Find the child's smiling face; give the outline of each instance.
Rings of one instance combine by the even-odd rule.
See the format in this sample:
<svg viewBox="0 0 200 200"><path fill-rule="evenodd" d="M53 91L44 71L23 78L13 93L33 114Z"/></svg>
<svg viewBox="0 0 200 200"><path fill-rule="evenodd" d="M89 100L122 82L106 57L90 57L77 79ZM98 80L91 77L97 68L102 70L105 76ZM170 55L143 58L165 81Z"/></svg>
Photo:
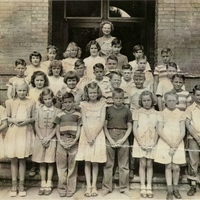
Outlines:
<svg viewBox="0 0 200 200"><path fill-rule="evenodd" d="M24 75L25 69L26 71L26 66L19 64L15 67L15 71L17 72L17 76L19 77L23 77Z"/></svg>
<svg viewBox="0 0 200 200"><path fill-rule="evenodd" d="M49 49L47 55L49 60L51 61L55 60L57 54L55 50L56 49Z"/></svg>
<svg viewBox="0 0 200 200"><path fill-rule="evenodd" d="M70 89L74 89L76 87L77 83L77 79L75 78L71 78L67 80L67 85Z"/></svg>
<svg viewBox="0 0 200 200"><path fill-rule="evenodd" d="M176 107L177 102L178 104L178 100L176 96L177 95L174 95L170 94L169 96L168 94L165 100L165 104L166 103L168 109L170 110L174 110Z"/></svg>
<svg viewBox="0 0 200 200"><path fill-rule="evenodd" d="M184 83L183 79L179 78L180 77L175 77L172 82L174 88L177 92L181 91L181 89L184 84Z"/></svg>
<svg viewBox="0 0 200 200"><path fill-rule="evenodd" d="M194 96L194 100L199 106L200 104L200 90L196 90Z"/></svg>
<svg viewBox="0 0 200 200"><path fill-rule="evenodd" d="M33 66L38 67L40 64L40 57L38 56L32 56L31 58L31 62Z"/></svg>
<svg viewBox="0 0 200 200"><path fill-rule="evenodd" d="M42 89L44 86L45 80L43 76L41 75L37 75L39 76L36 76L34 80L35 86L37 89Z"/></svg>

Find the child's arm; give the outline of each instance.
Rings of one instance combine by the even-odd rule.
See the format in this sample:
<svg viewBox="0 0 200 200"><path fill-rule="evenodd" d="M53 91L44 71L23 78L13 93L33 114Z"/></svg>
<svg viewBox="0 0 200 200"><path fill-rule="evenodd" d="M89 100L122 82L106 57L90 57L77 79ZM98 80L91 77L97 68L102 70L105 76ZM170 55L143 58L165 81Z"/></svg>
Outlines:
<svg viewBox="0 0 200 200"><path fill-rule="evenodd" d="M7 119L4 119L0 121L0 134L1 132L1 131L7 127Z"/></svg>
<svg viewBox="0 0 200 200"><path fill-rule="evenodd" d="M97 136L98 136L104 125L105 121L106 111L106 107L103 107L101 111L100 119L101 120L97 123L96 128L95 134L94 132L92 136L91 136L94 141L95 141Z"/></svg>
<svg viewBox="0 0 200 200"><path fill-rule="evenodd" d="M105 135L111 146L112 147L116 147L116 143L111 137L107 128L107 121L106 119L104 126L104 131Z"/></svg>
<svg viewBox="0 0 200 200"><path fill-rule="evenodd" d="M93 139L89 130L87 123L88 123L87 120L86 115L85 117L85 112L84 108L81 108L81 112L82 120L84 131L86 135L87 141L88 143L93 144L93 140L91 139Z"/></svg>
<svg viewBox="0 0 200 200"><path fill-rule="evenodd" d="M154 82L153 89L155 95L157 90L159 80L159 76L158 75L154 75Z"/></svg>
<svg viewBox="0 0 200 200"><path fill-rule="evenodd" d="M200 137L198 135L198 131L194 130L196 129L191 125L191 120L187 118L186 119L186 125L187 129L192 137L196 140L199 145L200 145Z"/></svg>
<svg viewBox="0 0 200 200"><path fill-rule="evenodd" d="M65 147L65 143L63 142L62 141L60 137L60 124L57 124L56 127L56 136L58 141L61 145L64 149Z"/></svg>
<svg viewBox="0 0 200 200"><path fill-rule="evenodd" d="M82 126L78 125L77 130L76 137L72 142L68 143L68 147L66 148L69 148L76 144L80 136L81 131L81 127Z"/></svg>
<svg viewBox="0 0 200 200"><path fill-rule="evenodd" d="M51 134L46 137L44 137L42 143L43 147L48 147L49 145L50 140L56 135L56 127L52 130Z"/></svg>
<svg viewBox="0 0 200 200"><path fill-rule="evenodd" d="M129 122L127 124L128 127L124 136L122 139L120 139L116 142L117 146L121 146L123 143L124 145L124 143L127 139L131 132L132 128L132 124L133 123Z"/></svg>
<svg viewBox="0 0 200 200"><path fill-rule="evenodd" d="M181 120L183 121L180 121L180 133L175 144L175 149L178 148L179 145L183 139L185 135L185 120Z"/></svg>
<svg viewBox="0 0 200 200"><path fill-rule="evenodd" d="M134 120L133 125L133 132L134 136L137 141L140 147L141 146L142 148L143 145L141 140L139 139L138 134L138 121Z"/></svg>
<svg viewBox="0 0 200 200"><path fill-rule="evenodd" d="M40 140L43 140L44 139L40 131L39 125L37 120L35 123L35 129L36 133L39 137Z"/></svg>
<svg viewBox="0 0 200 200"><path fill-rule="evenodd" d="M162 98L159 94L157 97L159 111L163 111L163 103Z"/></svg>
<svg viewBox="0 0 200 200"><path fill-rule="evenodd" d="M12 99L13 97L12 98L12 93L13 89L12 86L8 86L7 91L7 97L8 99Z"/></svg>
<svg viewBox="0 0 200 200"><path fill-rule="evenodd" d="M158 134L172 149L174 146L171 140L166 137L163 133L163 129L164 123L159 121L158 124Z"/></svg>

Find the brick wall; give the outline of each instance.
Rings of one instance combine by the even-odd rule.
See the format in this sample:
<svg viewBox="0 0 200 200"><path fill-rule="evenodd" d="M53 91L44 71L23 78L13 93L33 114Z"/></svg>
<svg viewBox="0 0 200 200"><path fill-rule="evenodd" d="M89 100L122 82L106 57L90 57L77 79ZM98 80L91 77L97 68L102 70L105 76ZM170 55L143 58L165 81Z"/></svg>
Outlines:
<svg viewBox="0 0 200 200"><path fill-rule="evenodd" d="M18 0L20 1L12 0L1 0L0 3L0 66L0 75L14 73L14 63L17 58L24 58L29 65L29 54L35 50L39 51L42 55L44 60L46 60L46 48L51 40L51 29L52 27L51 12L48 11L51 9L51 1L47 0ZM0 83L1 88L5 87L4 80L5 82L5 78L1 78Z"/></svg>
<svg viewBox="0 0 200 200"><path fill-rule="evenodd" d="M186 71L194 74L196 73L200 74L199 71L200 44L200 0L157 0L156 34L157 47L156 51L157 55L157 62L161 64L160 52L163 47L170 47L172 50L174 55L173 56L175 61L182 69Z"/></svg>

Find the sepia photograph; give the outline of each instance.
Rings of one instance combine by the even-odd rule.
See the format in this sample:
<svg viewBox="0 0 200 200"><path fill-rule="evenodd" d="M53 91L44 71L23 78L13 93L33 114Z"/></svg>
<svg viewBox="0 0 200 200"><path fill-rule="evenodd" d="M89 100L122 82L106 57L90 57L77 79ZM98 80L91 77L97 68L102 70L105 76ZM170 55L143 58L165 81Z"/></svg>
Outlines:
<svg viewBox="0 0 200 200"><path fill-rule="evenodd" d="M0 199L27 199L31 200L64 199L80 200L89 198L106 200L143 199L167 200L180 199L200 199L200 85L200 0L0 0Z"/></svg>

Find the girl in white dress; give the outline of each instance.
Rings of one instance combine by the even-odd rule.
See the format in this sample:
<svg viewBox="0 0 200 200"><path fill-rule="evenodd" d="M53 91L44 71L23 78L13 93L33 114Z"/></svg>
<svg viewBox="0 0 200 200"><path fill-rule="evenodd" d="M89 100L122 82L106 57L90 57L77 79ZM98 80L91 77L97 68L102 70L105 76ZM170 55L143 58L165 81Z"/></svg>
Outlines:
<svg viewBox="0 0 200 200"><path fill-rule="evenodd" d="M167 92L164 96L166 107L161 113L159 117L158 128L158 133L160 137L158 141L156 154L155 157L155 162L162 163L160 164L165 164L165 174L167 185L168 192L167 195L167 199L173 199L173 195L180 200L181 196L178 190L178 182L180 174L180 164L184 164L186 163L183 139L185 135L185 117L184 112L175 107L178 102L178 95L173 92ZM173 182L173 187L172 185Z"/></svg>
<svg viewBox="0 0 200 200"><path fill-rule="evenodd" d="M154 109L155 101L155 97L154 97L152 92L145 90L140 94L139 99L139 103L141 107L141 108L133 112L133 131L135 138L133 146L132 156L136 158L139 158L140 162L139 171L141 186L141 190L140 194L143 198L147 197L152 198L153 196L152 188L153 166L153 161L158 137L156 129L157 129L158 117L158 112ZM145 180L147 176L147 188L145 185Z"/></svg>
<svg viewBox="0 0 200 200"><path fill-rule="evenodd" d="M85 195L87 197L93 196L97 196L98 194L96 185L98 173L98 163L102 163L106 162L106 153L105 136L103 130L105 120L105 116L106 104L104 101L100 100L102 95L99 87L97 83L92 82L84 87L84 92L86 97L86 101L80 103L82 117L83 125L81 132L76 160L80 161L83 160L85 161L85 172L87 188ZM92 170L92 184L91 181L91 168Z"/></svg>
<svg viewBox="0 0 200 200"><path fill-rule="evenodd" d="M21 82L14 86L16 90L15 99L11 99L6 101L6 107L8 123L9 123L9 128L6 134L5 141L5 153L9 159L11 157L11 167L12 183L12 187L10 192L10 196L16 196L18 191L20 196L26 196L26 192L24 188L24 184L26 165L26 160L32 153L33 144L34 140L34 133L32 125L34 121L35 105L35 101L31 100L26 97L28 92L28 86L25 82ZM18 173L19 175L19 188L17 183Z"/></svg>

